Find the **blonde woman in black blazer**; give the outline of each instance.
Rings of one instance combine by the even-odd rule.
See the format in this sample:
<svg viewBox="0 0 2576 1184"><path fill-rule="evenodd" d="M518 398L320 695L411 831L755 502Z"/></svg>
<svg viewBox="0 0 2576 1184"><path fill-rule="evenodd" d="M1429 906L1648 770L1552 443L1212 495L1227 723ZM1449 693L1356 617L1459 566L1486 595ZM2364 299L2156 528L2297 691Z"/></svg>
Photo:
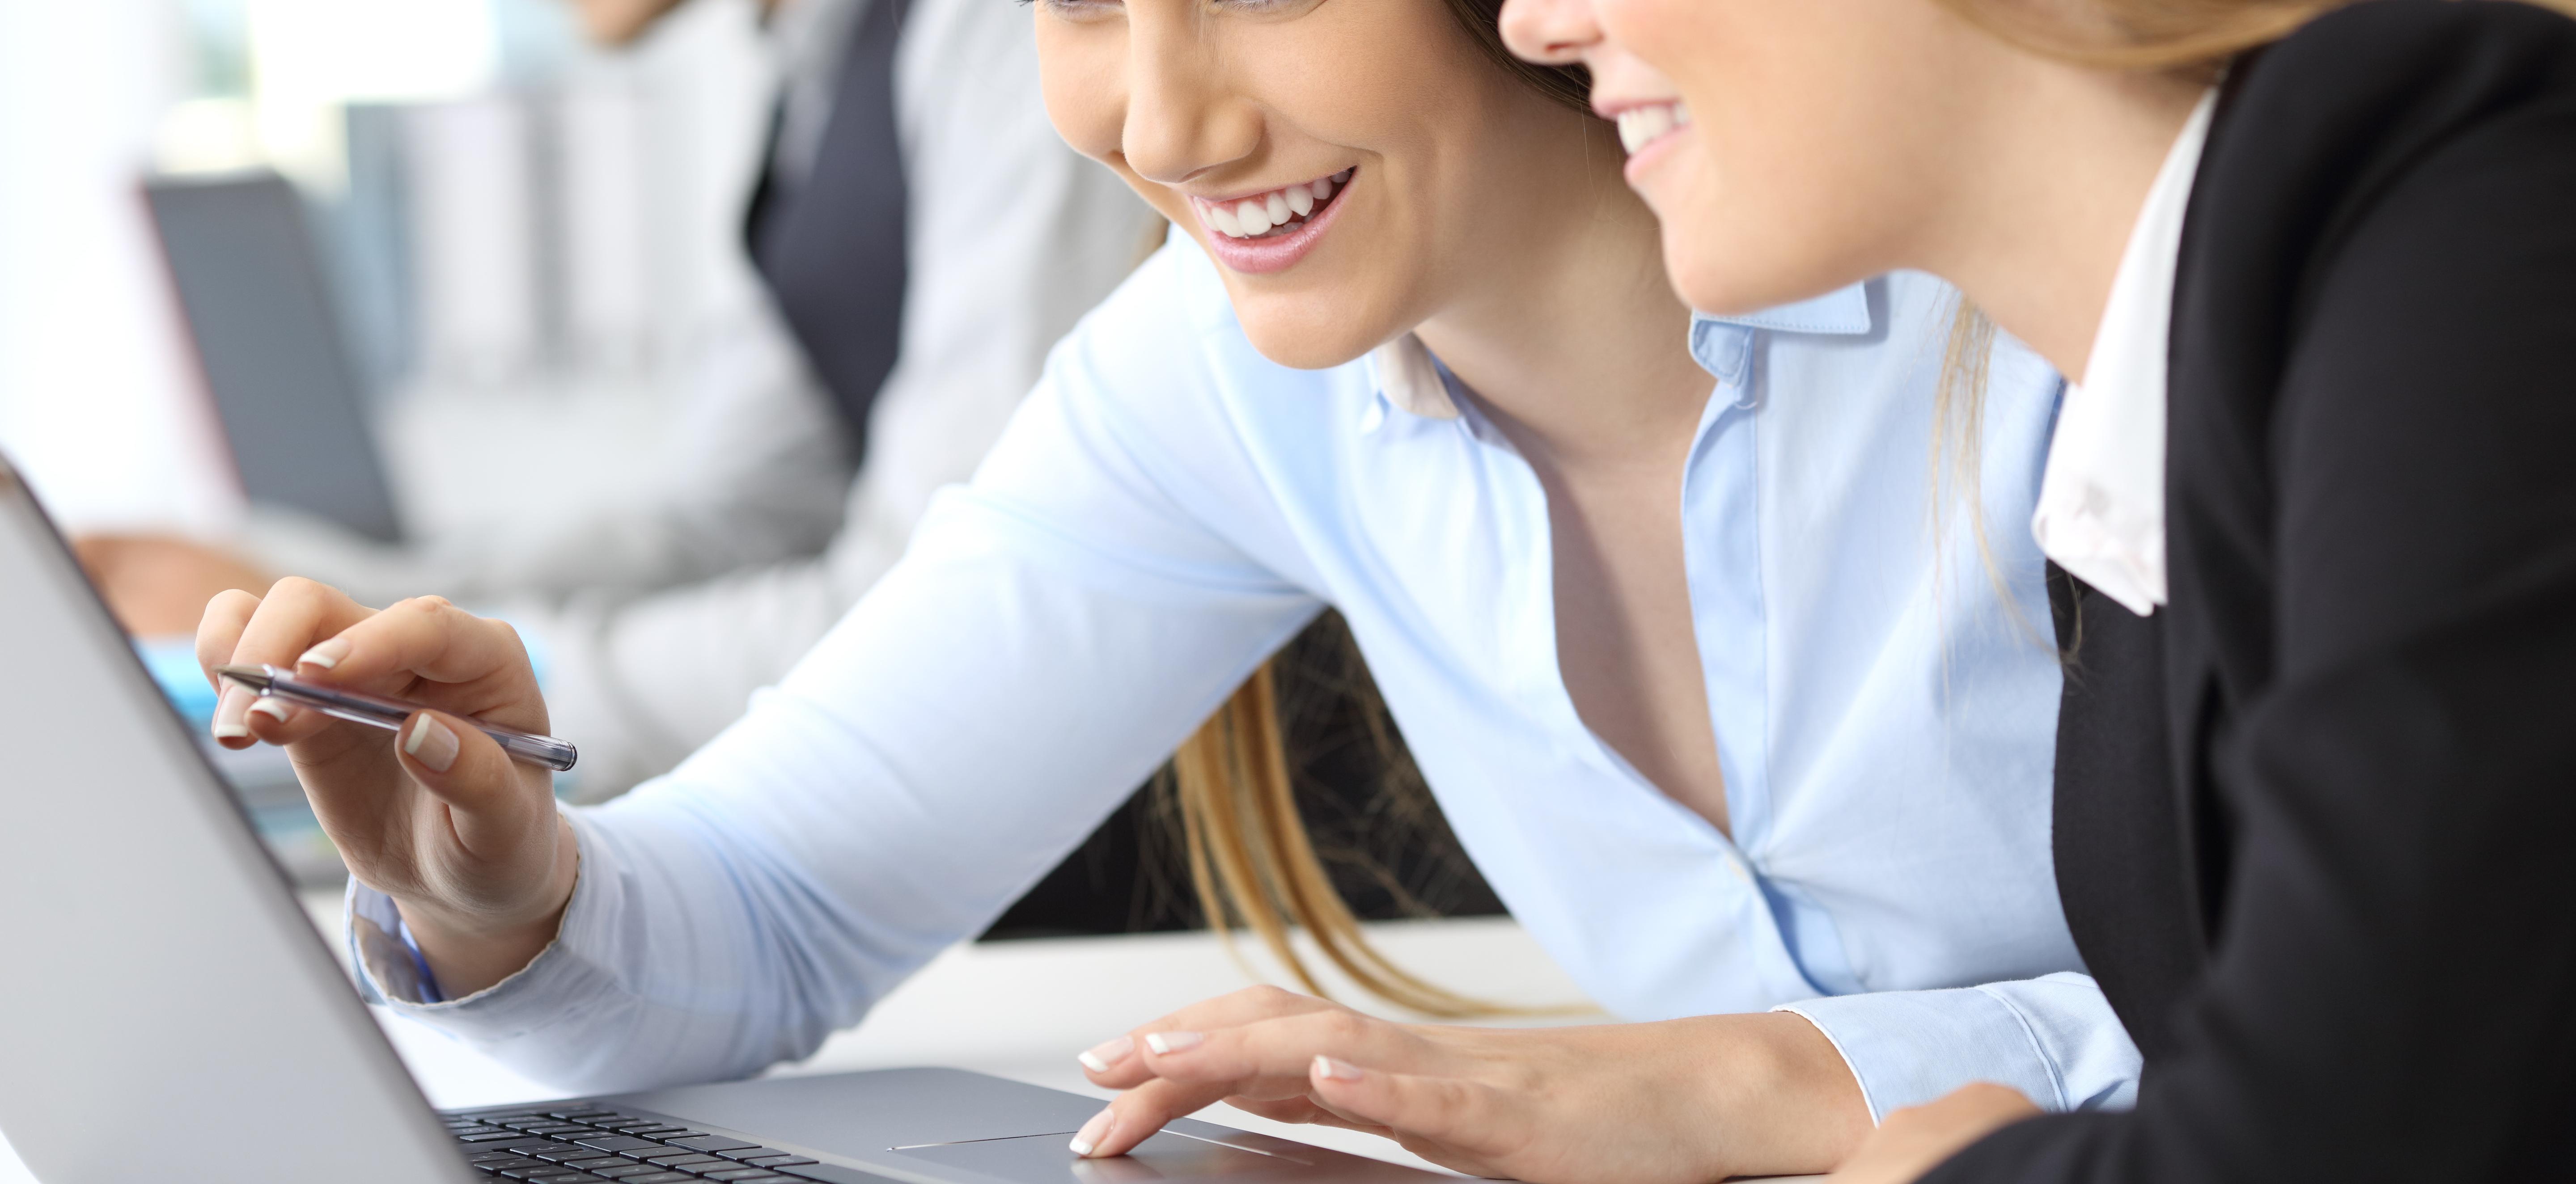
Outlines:
<svg viewBox="0 0 2576 1184"><path fill-rule="evenodd" d="M1632 183L1664 217L1668 265L1691 303L1714 312L1776 304L1888 269L1936 271L2071 376L2034 530L2058 566L2057 634L2070 659L2058 772L2058 881L2079 946L2149 1060L2135 1111L2039 1117L2011 1091L1979 1086L1886 1121L1841 1171L1850 1181L2516 1181L2576 1176L2576 705L2576 23L2541 6L2485 0L2274 3L2182 0L1513 0L1506 29L1524 57L1592 66L1596 109L1622 122Z"/></svg>

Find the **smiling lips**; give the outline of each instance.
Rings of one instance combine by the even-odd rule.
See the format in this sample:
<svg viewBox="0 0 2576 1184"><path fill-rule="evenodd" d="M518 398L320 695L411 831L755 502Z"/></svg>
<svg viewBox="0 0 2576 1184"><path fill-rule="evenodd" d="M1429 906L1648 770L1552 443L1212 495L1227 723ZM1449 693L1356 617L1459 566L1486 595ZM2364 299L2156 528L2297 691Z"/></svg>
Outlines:
<svg viewBox="0 0 2576 1184"><path fill-rule="evenodd" d="M1329 203L1337 188L1348 181L1354 170L1346 169L1332 175L1245 197L1216 202L1200 198L1191 199L1204 224L1217 233L1233 239L1253 239L1293 233L1305 226L1310 215Z"/></svg>
<svg viewBox="0 0 2576 1184"><path fill-rule="evenodd" d="M1617 128L1624 148L1631 155L1664 136L1692 124L1692 116L1686 104L1676 101L1636 106L1619 111L1616 117Z"/></svg>

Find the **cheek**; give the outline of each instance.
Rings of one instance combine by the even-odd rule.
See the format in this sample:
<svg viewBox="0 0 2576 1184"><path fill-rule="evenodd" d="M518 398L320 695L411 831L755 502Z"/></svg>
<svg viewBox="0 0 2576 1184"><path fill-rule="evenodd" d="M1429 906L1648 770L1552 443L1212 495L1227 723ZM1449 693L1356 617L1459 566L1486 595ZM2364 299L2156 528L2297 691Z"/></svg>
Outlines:
<svg viewBox="0 0 2576 1184"><path fill-rule="evenodd" d="M1127 92L1122 41L1098 29L1068 24L1040 13L1035 17L1042 91L1051 122L1064 140L1079 153L1116 165L1121 152Z"/></svg>

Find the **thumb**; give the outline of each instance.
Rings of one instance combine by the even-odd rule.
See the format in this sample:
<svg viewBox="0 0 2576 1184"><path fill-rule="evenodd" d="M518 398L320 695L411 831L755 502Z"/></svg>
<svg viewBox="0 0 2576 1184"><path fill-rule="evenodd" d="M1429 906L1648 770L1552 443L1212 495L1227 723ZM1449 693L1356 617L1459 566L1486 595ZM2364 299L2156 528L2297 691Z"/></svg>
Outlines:
<svg viewBox="0 0 2576 1184"><path fill-rule="evenodd" d="M1364 1068L1326 1056L1317 1056L1310 1067L1309 1085L1316 1102L1352 1120L1388 1127L1399 1139L1411 1136L1465 1151L1490 1154L1501 1150L1496 1136L1507 1127L1499 1098L1487 1086L1453 1078L1394 1073Z"/></svg>

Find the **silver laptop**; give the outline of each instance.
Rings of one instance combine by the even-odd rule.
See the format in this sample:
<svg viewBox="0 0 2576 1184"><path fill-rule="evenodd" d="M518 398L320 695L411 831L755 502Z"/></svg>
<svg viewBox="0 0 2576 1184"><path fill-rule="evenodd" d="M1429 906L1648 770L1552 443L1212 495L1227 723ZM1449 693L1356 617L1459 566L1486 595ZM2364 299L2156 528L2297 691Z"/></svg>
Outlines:
<svg viewBox="0 0 2576 1184"><path fill-rule="evenodd" d="M0 706L0 1051L0 1132L46 1184L187 1180L399 1184L504 1179L546 1184L803 1184L1062 1184L1182 1179L1431 1182L1433 1174L1187 1119L1118 1159L1078 1161L1066 1143L1098 1101L967 1072L926 1068L724 1084L443 1114L428 1106L245 819L111 621L23 484L0 459Z"/></svg>

